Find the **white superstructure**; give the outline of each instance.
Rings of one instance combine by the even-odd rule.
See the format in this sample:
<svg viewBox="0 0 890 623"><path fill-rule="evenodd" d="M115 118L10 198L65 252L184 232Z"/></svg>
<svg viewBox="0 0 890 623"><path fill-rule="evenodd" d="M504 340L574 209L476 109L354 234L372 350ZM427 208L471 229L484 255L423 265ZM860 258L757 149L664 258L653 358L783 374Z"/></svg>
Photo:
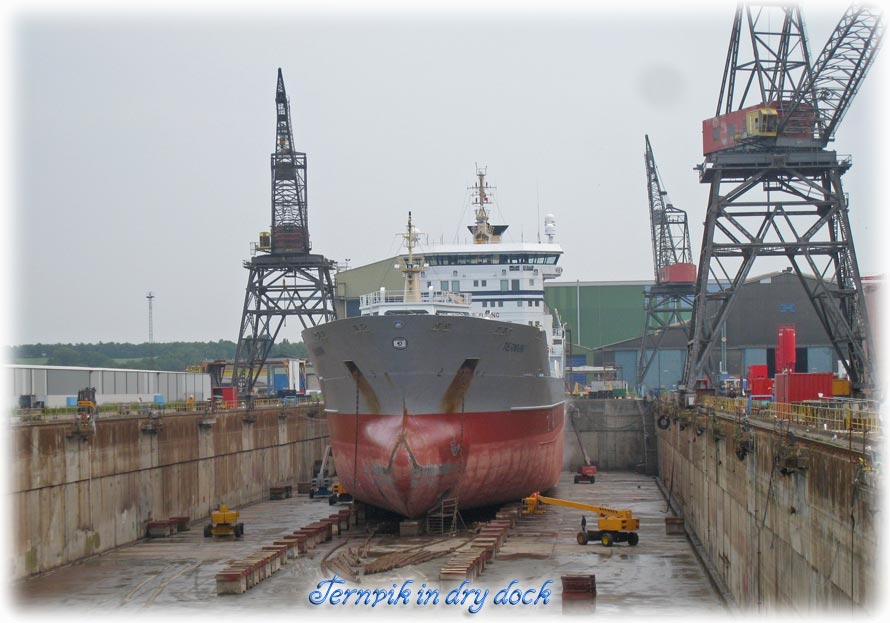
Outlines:
<svg viewBox="0 0 890 623"><path fill-rule="evenodd" d="M561 377L564 369L564 332L561 322L556 321L544 302L544 280L560 277L563 269L557 265L563 251L554 241L556 229L554 216L548 214L546 218L547 243L505 242L501 238L508 225L490 225L487 207L490 189L485 180L485 171L477 171L478 182L473 186L476 223L468 227L473 236L473 244L444 244L420 245L410 221L406 238L409 252L400 267L406 276L405 292L374 292L361 297L361 315L376 315L402 313L459 314L533 326L545 332L550 349L551 375Z"/></svg>

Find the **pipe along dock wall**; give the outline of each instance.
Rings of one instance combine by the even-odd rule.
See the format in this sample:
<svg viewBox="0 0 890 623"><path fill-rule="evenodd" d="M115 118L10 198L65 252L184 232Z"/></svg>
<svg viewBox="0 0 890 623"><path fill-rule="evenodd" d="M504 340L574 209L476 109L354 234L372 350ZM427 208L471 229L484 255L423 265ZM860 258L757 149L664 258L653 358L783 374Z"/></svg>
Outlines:
<svg viewBox="0 0 890 623"><path fill-rule="evenodd" d="M875 523L881 521L876 473L867 469L861 436L848 448L846 435L832 440L832 434L792 428L792 436L774 420L750 420L747 432L736 417L722 417L719 413L687 411L673 414L669 430L658 429L659 476L677 514L685 518L686 531L697 537L719 583L723 584L740 608L747 611L809 613L838 608L844 610L875 607L878 601L879 551ZM737 456L738 448L748 448L742 460Z"/></svg>
<svg viewBox="0 0 890 623"><path fill-rule="evenodd" d="M204 520L219 502L235 507L268 498L270 485L310 480L313 461L320 459L328 442L326 420L319 404L253 410L249 416L242 410L163 415L157 418L120 416L99 419L86 435L72 434L76 427L71 421L13 425L13 478L11 484L14 528L12 532L14 578L42 572L144 538L147 522L180 516Z"/></svg>

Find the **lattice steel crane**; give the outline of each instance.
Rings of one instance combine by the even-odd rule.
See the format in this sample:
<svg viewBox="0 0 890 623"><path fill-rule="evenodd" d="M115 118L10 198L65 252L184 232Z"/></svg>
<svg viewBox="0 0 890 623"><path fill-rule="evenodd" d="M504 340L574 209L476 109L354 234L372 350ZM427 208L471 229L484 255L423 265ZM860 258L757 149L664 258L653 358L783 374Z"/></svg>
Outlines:
<svg viewBox="0 0 890 623"><path fill-rule="evenodd" d="M243 263L249 274L232 377L240 395L252 395L255 382L287 318L296 316L305 329L337 318L333 301L333 286L330 273L335 264L323 256L310 253L306 183L306 153L295 151L291 124L290 111L282 74L279 67L276 92L276 145L271 157L272 198L271 205L271 230L260 234L254 257Z"/></svg>
<svg viewBox="0 0 890 623"><path fill-rule="evenodd" d="M645 135L645 159L655 282L645 293L646 311L637 368L637 387L642 388L668 327L679 324L688 338L687 325L692 309L696 271L692 258L687 216L686 212L673 206L658 173L649 137ZM661 384L660 374L657 383Z"/></svg>
<svg viewBox="0 0 890 623"><path fill-rule="evenodd" d="M740 5L736 12L715 118L703 121L703 150L706 160L700 167L700 181L710 186L684 380L687 387L714 368L710 355L717 331L726 318L735 296L758 257L785 257L790 262L855 389L868 390L873 384L871 336L841 178L852 162L826 149L876 56L884 31L882 14L876 7L854 4L845 13L815 63L810 60L803 21L798 6L766 3ZM740 59L742 48L750 50L750 59Z"/></svg>

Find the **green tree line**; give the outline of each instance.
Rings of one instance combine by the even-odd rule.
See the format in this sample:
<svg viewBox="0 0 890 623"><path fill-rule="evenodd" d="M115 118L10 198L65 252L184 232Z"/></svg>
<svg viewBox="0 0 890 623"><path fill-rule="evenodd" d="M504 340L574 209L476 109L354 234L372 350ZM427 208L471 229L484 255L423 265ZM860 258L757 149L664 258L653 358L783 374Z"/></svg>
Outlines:
<svg viewBox="0 0 890 623"><path fill-rule="evenodd" d="M205 342L191 342L143 343L139 344L110 342L66 344L29 344L6 347L5 361L16 364L119 368L179 371L207 360L233 360L237 344L227 340ZM288 357L307 358L307 351L303 342L291 343L286 339L272 347L270 358Z"/></svg>

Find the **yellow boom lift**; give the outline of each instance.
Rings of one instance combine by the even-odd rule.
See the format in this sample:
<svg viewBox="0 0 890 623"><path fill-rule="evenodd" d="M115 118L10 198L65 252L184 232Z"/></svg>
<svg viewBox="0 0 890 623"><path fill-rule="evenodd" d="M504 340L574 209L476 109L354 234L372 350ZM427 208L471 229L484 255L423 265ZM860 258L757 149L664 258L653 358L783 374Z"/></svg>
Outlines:
<svg viewBox="0 0 890 623"><path fill-rule="evenodd" d="M578 543L583 545L593 540L598 540L605 546L611 546L615 543L626 542L631 546L636 546L640 540L637 532L639 528L639 519L634 517L631 510L623 510L560 499L547 497L535 493L531 496L523 499L523 507L522 514L526 515L544 512L541 506L546 505L558 506L592 512L599 516L597 530L587 530L587 521L582 515L581 530L577 536Z"/></svg>
<svg viewBox="0 0 890 623"><path fill-rule="evenodd" d="M244 532L244 527L243 523L238 522L239 515L239 511L230 510L227 505L220 504L217 509L210 512L210 523L205 525L204 532L204 537L219 536L232 536L236 538L241 537Z"/></svg>

